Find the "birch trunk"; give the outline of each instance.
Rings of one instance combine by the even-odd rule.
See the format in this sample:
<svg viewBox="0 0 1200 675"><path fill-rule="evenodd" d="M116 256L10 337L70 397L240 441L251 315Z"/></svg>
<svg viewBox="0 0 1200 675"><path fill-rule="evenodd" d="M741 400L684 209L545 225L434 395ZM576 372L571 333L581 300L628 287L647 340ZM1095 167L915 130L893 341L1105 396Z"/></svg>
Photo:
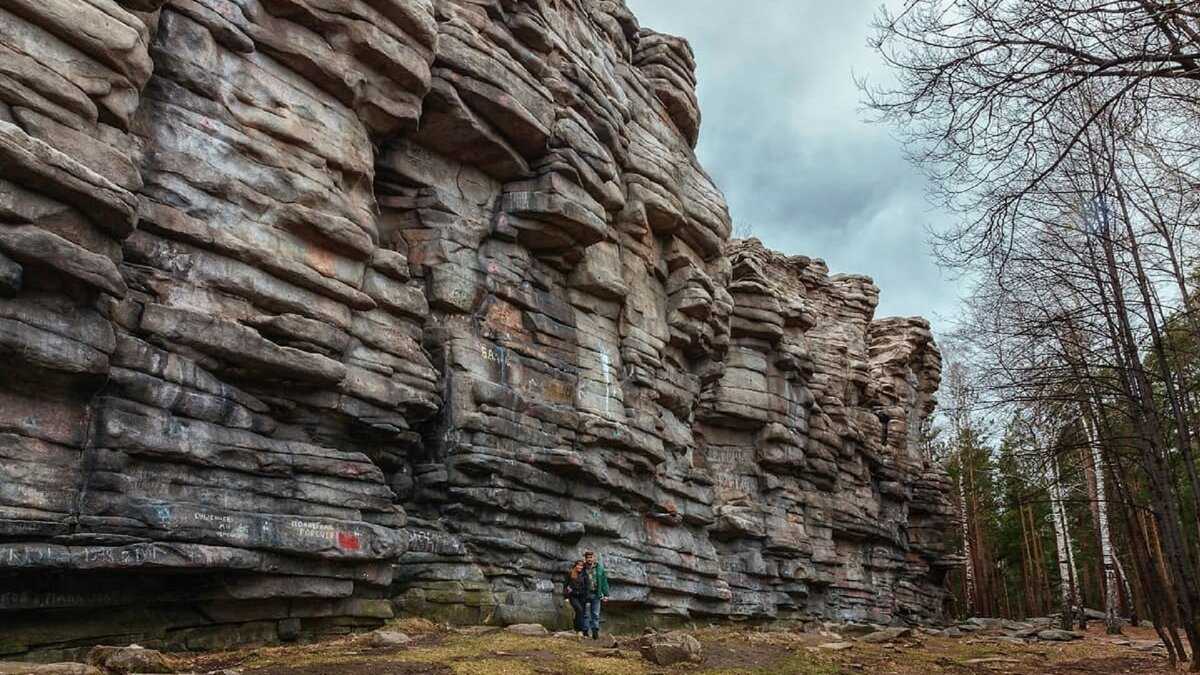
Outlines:
<svg viewBox="0 0 1200 675"><path fill-rule="evenodd" d="M1074 586L1073 552L1069 537L1069 527L1066 516L1066 510L1063 502L1056 457L1051 457L1049 466L1050 480L1049 488L1051 507L1051 514L1055 535L1060 575L1060 588L1063 608L1062 625L1065 630L1072 630L1075 601Z"/></svg>
<svg viewBox="0 0 1200 675"><path fill-rule="evenodd" d="M1099 540L1104 572L1106 629L1108 634L1113 635L1120 634L1121 623L1118 614L1118 593L1115 557L1111 542L1109 526L1103 463L1096 432L1088 418L1084 417L1084 425L1087 435L1094 470Z"/></svg>

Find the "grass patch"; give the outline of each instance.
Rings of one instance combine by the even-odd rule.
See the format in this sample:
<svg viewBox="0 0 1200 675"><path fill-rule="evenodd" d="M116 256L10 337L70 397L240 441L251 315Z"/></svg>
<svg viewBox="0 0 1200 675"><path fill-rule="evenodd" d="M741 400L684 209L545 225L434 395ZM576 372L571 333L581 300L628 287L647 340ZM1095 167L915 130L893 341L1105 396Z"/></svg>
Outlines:
<svg viewBox="0 0 1200 675"><path fill-rule="evenodd" d="M284 666L295 669L317 666L346 666L376 662L378 658L357 654L337 654L326 650L320 652L314 651L261 654L256 653L238 665L238 668L248 670Z"/></svg>
<svg viewBox="0 0 1200 675"><path fill-rule="evenodd" d="M386 626L386 630L392 630L411 635L417 635L435 633L439 632L441 629L437 623L424 618L404 618L389 622Z"/></svg>
<svg viewBox="0 0 1200 675"><path fill-rule="evenodd" d="M903 653L907 661L932 665L944 664L948 661L959 662L974 659L1000 656L1013 657L1021 655L1021 646L1017 645L986 642L968 643L960 639L951 640L927 641L928 648L904 649ZM863 652L879 656L889 656L894 655L892 651L885 648L877 647L863 650ZM858 643L864 648L869 645Z"/></svg>
<svg viewBox="0 0 1200 675"><path fill-rule="evenodd" d="M603 657L596 657L591 656L573 659L567 662L564 672L568 675L646 675L651 672L648 664L640 659Z"/></svg>
<svg viewBox="0 0 1200 675"><path fill-rule="evenodd" d="M1007 672L1035 675L1058 671L1065 663L1072 672L1166 672L1166 661L1115 645L1096 634L1081 642L1017 644L991 641L982 636L954 639L919 635L890 645L856 642L851 650L834 652L817 648L830 637L789 631L768 631L731 628L705 628L688 631L705 645L703 663L659 667L640 658L633 637L622 638L620 651L600 651L596 642L548 636L523 636L495 629L484 632L455 632L434 623L413 618L391 622L387 628L413 635L414 643L402 648L374 649L359 635L318 644L259 648L190 659L191 669L202 673L215 669L197 665L201 663L237 668L249 674L262 668L273 675L294 672L367 674L436 672L455 675L838 675L846 673L924 675L987 671L985 667L965 662L997 656L1018 661L1001 667ZM1153 634L1143 631L1131 634L1140 639L1151 639Z"/></svg>
<svg viewBox="0 0 1200 675"><path fill-rule="evenodd" d="M841 671L837 665L828 663L810 654L796 654L763 666L752 668L740 668L709 670L701 671L706 675L838 675Z"/></svg>
<svg viewBox="0 0 1200 675"><path fill-rule="evenodd" d="M537 675L537 671L529 664L519 661L508 659L485 659L448 664L455 675Z"/></svg>
<svg viewBox="0 0 1200 675"><path fill-rule="evenodd" d="M403 650L389 655L389 660L401 662L443 663L456 660L477 659L494 656L499 653L506 656L534 653L549 653L555 655L575 655L586 651L584 646L572 640L555 638L522 636L503 632L495 632L482 635L461 635L451 636L442 643L431 647L419 647Z"/></svg>

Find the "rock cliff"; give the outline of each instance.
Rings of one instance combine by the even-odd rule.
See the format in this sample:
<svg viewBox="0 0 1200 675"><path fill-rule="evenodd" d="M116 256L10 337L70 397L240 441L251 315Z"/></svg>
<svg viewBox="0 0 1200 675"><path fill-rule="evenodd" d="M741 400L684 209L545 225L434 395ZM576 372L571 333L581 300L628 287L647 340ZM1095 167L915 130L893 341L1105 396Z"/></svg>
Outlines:
<svg viewBox="0 0 1200 675"><path fill-rule="evenodd" d="M601 551L614 583L613 615L927 620L941 610L946 479L916 448L917 431L934 406L940 358L923 319L872 320L878 291L866 277L830 276L821 261L772 253L755 241L733 241L726 202L692 154L700 129L692 51L684 40L642 29L620 0L10 0L0 7L0 646L0 658L58 658L100 640L189 649L343 632L408 611L470 621L552 620L562 609L552 593L565 564L587 547Z"/></svg>

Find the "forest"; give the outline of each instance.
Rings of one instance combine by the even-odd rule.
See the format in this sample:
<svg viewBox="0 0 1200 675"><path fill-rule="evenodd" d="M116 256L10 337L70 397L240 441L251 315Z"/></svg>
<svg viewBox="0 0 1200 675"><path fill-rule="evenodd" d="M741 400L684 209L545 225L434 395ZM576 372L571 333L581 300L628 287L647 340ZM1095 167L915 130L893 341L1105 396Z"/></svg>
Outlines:
<svg viewBox="0 0 1200 675"><path fill-rule="evenodd" d="M955 534L965 565L951 577L954 615L1020 618L1057 614L1065 627L1100 620L1114 633L1127 621L1152 622L1173 660L1200 670L1200 446L1200 311L1197 236L1200 214L1200 8L1197 2L989 0L913 0L878 16L873 44L898 77L889 86L860 82L870 111L904 138L912 161L928 175L937 203L955 212L957 226L932 233L939 261L969 287L963 312L949 337L939 419L922 431L926 450L946 463L953 477L961 529Z"/></svg>

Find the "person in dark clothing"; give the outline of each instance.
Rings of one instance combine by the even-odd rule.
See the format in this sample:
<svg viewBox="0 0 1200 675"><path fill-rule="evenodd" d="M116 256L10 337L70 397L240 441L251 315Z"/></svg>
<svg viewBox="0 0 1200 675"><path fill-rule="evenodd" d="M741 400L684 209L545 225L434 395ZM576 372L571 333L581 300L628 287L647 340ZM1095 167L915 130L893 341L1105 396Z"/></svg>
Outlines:
<svg viewBox="0 0 1200 675"><path fill-rule="evenodd" d="M576 560L568 574L564 589L565 598L574 611L574 630L582 635L587 636L587 612L588 590L587 578L584 560Z"/></svg>
<svg viewBox="0 0 1200 675"><path fill-rule="evenodd" d="M606 572L603 565L593 551L586 551L584 556L585 574L587 582L587 601L585 609L585 635L590 634L591 639L598 639L599 635L601 616L601 606L609 598L609 584Z"/></svg>

